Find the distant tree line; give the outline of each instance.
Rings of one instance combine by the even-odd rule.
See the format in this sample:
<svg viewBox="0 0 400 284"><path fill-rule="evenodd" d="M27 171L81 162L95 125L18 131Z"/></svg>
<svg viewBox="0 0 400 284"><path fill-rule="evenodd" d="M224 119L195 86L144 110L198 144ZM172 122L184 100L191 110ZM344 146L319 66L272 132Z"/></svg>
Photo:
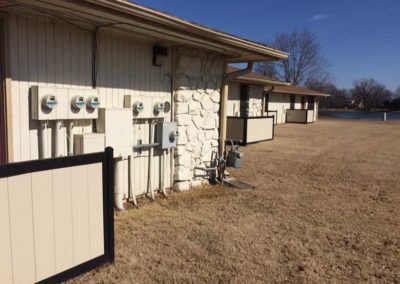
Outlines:
<svg viewBox="0 0 400 284"><path fill-rule="evenodd" d="M321 83L316 80L308 82L306 86L312 89L314 89L331 95L329 97L321 100L320 105L321 108L346 108L361 109L365 111L376 109L400 110L400 87L394 92L388 89L382 84L373 79L363 79L354 81L352 89L338 89L333 83L327 82Z"/></svg>
<svg viewBox="0 0 400 284"><path fill-rule="evenodd" d="M331 96L320 101L320 108L356 108L365 110L378 109L385 109L400 110L400 87L394 92L390 91L382 84L373 79L363 79L354 81L352 89L338 89L332 81L329 71L329 62L322 54L322 49L314 34L307 30L303 30L290 33L277 34L273 42L267 43L278 49L289 53L289 59L273 62L269 61L258 63L256 71L261 74L296 85L303 86L329 94Z"/></svg>

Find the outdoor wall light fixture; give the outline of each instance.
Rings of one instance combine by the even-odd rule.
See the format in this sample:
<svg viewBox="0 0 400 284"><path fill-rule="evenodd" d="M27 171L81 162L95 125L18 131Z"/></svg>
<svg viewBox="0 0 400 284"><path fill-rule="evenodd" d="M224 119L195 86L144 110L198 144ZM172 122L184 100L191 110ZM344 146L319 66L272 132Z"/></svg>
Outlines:
<svg viewBox="0 0 400 284"><path fill-rule="evenodd" d="M156 46L153 46L153 66L157 66L159 67L163 66L167 62L168 52L168 48L163 46L158 45L154 45Z"/></svg>

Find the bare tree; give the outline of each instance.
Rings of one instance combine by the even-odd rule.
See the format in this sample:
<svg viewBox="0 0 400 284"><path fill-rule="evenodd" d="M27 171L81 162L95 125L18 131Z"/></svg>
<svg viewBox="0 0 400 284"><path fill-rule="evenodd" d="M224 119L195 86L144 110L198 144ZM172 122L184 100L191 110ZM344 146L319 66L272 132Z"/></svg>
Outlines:
<svg viewBox="0 0 400 284"><path fill-rule="evenodd" d="M280 80L277 70L277 68L274 63L273 63L269 61L265 61L263 62L257 63L256 68L256 72L265 76L267 76L276 79Z"/></svg>
<svg viewBox="0 0 400 284"><path fill-rule="evenodd" d="M317 90L323 93L329 94L331 96L324 98L320 98L320 108L343 108L347 107L349 95L347 89L338 89L333 83L329 82L320 81L316 79L311 79L306 81L306 87L312 89Z"/></svg>
<svg viewBox="0 0 400 284"><path fill-rule="evenodd" d="M400 98L400 87L398 87L394 92L394 96L397 98Z"/></svg>
<svg viewBox="0 0 400 284"><path fill-rule="evenodd" d="M317 41L315 35L307 30L300 31L296 31L288 34L278 34L270 45L290 54L288 59L275 62L262 62L257 65L257 72L284 81L297 85L303 84L308 80L317 78L320 81L328 81L330 76L327 70L328 65L329 65L327 60L321 53L321 46Z"/></svg>
<svg viewBox="0 0 400 284"><path fill-rule="evenodd" d="M352 91L351 91L353 98L357 100L365 111L374 108L378 108L383 107L386 101L391 99L392 93L382 84L373 79L365 79L359 80L354 82Z"/></svg>

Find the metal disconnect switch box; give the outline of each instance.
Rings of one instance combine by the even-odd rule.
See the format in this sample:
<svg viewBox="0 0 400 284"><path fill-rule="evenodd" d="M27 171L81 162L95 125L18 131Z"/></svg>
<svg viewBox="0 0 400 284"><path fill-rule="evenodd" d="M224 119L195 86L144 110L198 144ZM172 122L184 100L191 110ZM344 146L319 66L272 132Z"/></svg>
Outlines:
<svg viewBox="0 0 400 284"><path fill-rule="evenodd" d="M157 124L157 141L159 144L161 149L168 149L176 147L177 143L178 134L177 131L177 123L175 122L163 122L165 123L161 123Z"/></svg>
<svg viewBox="0 0 400 284"><path fill-rule="evenodd" d="M74 137L74 153L75 155L79 155L99 152L103 152L105 148L105 135L102 133L86 133L84 134L75 134Z"/></svg>

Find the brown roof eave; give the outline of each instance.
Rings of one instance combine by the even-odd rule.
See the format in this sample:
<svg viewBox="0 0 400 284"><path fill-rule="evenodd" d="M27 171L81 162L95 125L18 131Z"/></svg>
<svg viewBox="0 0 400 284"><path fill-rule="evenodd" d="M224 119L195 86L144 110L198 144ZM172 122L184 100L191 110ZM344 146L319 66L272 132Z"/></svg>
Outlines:
<svg viewBox="0 0 400 284"><path fill-rule="evenodd" d="M308 92L294 91L290 91L278 90L274 89L273 88L272 93L280 94L285 95L283 94L298 95L316 96L321 97L327 97L331 96L329 94L319 93Z"/></svg>
<svg viewBox="0 0 400 284"><path fill-rule="evenodd" d="M244 77L238 77L233 80L234 81L248 83L259 84L257 85L274 86L287 86L291 84L286 82L281 81L269 80L264 80L252 78Z"/></svg>

